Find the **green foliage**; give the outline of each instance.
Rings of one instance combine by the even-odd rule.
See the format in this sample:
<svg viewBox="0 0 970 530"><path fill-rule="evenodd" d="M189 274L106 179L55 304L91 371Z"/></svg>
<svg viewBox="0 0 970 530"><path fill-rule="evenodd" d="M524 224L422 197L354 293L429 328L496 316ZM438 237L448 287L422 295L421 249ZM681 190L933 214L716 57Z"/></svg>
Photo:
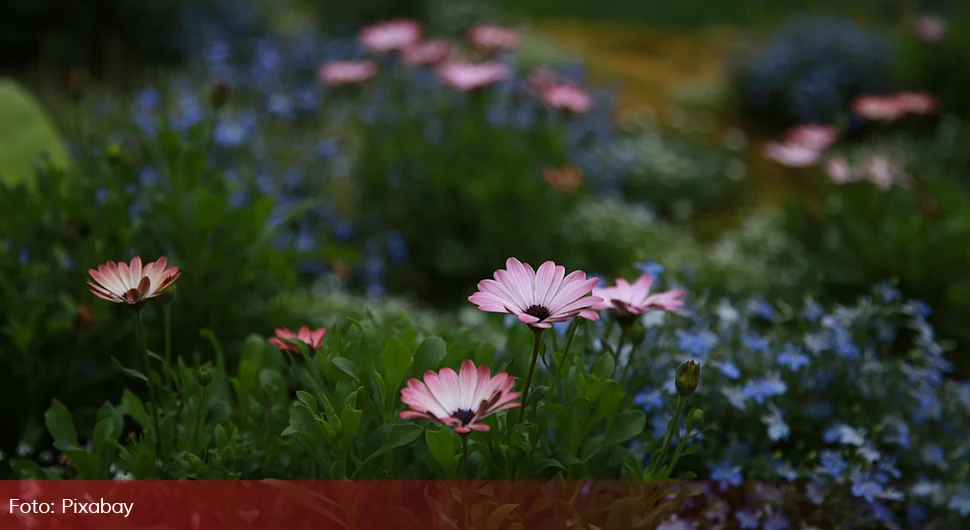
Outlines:
<svg viewBox="0 0 970 530"><path fill-rule="evenodd" d="M0 184L0 246L0 370L4 400L19 399L24 413L10 418L10 433L4 433L2 447L7 452L16 444L28 418L39 418L47 399L54 397L71 404L80 394L94 397L103 391L114 393L115 382L112 356L127 366L138 357L131 316L122 308L94 297L86 287L87 271L109 260L126 261L137 255L147 262L167 255L169 263L193 272L182 276L172 308L172 344L163 343L163 312L159 307L145 311L151 350L161 355L166 347L190 357L205 352L206 341L190 326L205 321L214 334L229 345L243 338L247 330L274 326L269 308L280 290L293 287L296 277L289 252L272 247L277 228L269 222L275 208L273 199L258 196L247 208L235 207L229 197L248 182L232 183L209 162L205 149L210 132L206 121L183 133L160 124L157 136L141 136L118 155L103 156L101 146L87 146L80 159L64 170L47 164L38 171L33 188L25 182Z"/></svg>
<svg viewBox="0 0 970 530"><path fill-rule="evenodd" d="M59 168L65 168L68 162L68 157L57 132L38 101L23 87L11 79L0 79L0 139L0 182L12 184L28 180L33 176L35 164L45 155L50 163Z"/></svg>
<svg viewBox="0 0 970 530"><path fill-rule="evenodd" d="M939 98L942 108L946 111L961 116L967 116L970 111L970 104L966 96L970 89L970 76L965 69L953 66L970 63L970 8L955 2L952 10L942 12L945 29L939 41L925 40L918 35L913 27L909 26L900 37L897 46L898 50L897 71L900 86L913 90L925 91Z"/></svg>

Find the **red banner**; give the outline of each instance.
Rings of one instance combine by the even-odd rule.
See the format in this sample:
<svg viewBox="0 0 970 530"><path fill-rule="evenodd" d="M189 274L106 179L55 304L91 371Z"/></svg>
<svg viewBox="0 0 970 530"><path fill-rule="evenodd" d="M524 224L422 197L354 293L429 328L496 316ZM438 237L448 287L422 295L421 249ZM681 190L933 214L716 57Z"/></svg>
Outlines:
<svg viewBox="0 0 970 530"><path fill-rule="evenodd" d="M629 482L365 481L6 481L0 483L0 530L90 529L95 530L131 529L174 530L412 530L454 529L499 530L576 529L624 530L653 528L672 517L691 518L685 511L685 500L704 488L702 483L672 482Z"/></svg>

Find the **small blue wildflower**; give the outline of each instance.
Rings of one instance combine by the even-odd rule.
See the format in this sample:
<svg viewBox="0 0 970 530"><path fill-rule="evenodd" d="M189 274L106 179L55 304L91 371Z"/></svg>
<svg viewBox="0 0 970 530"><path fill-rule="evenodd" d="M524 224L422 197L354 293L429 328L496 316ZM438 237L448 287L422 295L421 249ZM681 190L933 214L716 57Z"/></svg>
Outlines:
<svg viewBox="0 0 970 530"><path fill-rule="evenodd" d="M784 480L793 481L798 479L800 475L798 471L794 469L788 461L778 460L773 463L774 472Z"/></svg>
<svg viewBox="0 0 970 530"><path fill-rule="evenodd" d="M25 266L30 262L31 256L31 252L29 248L25 247L20 250L18 257L18 262L21 266Z"/></svg>
<svg viewBox="0 0 970 530"><path fill-rule="evenodd" d="M771 320L774 316L774 309L770 302L765 297L755 297L747 301L744 307L745 311L752 315L768 320Z"/></svg>
<svg viewBox="0 0 970 530"><path fill-rule="evenodd" d="M947 505L948 509L957 512L962 517L970 516L970 487L963 485L952 495Z"/></svg>
<svg viewBox="0 0 970 530"><path fill-rule="evenodd" d="M150 87L142 90L136 97L135 106L139 111L148 112L155 110L158 106L160 104L161 96L158 90Z"/></svg>
<svg viewBox="0 0 970 530"><path fill-rule="evenodd" d="M769 404L770 413L761 417L768 429L768 436L771 441L777 441L787 439L791 432L790 428L784 420L782 412L775 406Z"/></svg>
<svg viewBox="0 0 970 530"><path fill-rule="evenodd" d="M868 441L861 446L857 448L856 453L870 464L877 462L884 456L871 442Z"/></svg>
<svg viewBox="0 0 970 530"><path fill-rule="evenodd" d="M720 489L723 493L730 487L737 487L743 482L743 476L740 466L734 466L729 462L721 462L721 463L710 466L711 472L710 479L721 482Z"/></svg>
<svg viewBox="0 0 970 530"><path fill-rule="evenodd" d="M802 368L809 365L811 361L809 357L803 353L797 346L791 343L787 343L782 353L778 356L777 360L778 364L791 370L792 371L798 371Z"/></svg>
<svg viewBox="0 0 970 530"><path fill-rule="evenodd" d="M215 135L215 141L222 146L233 147L238 147L246 141L250 134L255 124L255 120L249 115L234 117L227 117L220 121L216 128Z"/></svg>
<svg viewBox="0 0 970 530"><path fill-rule="evenodd" d="M780 511L774 511L767 516L764 521L763 530L786 530L791 526L788 520Z"/></svg>
<svg viewBox="0 0 970 530"><path fill-rule="evenodd" d="M402 235L395 231L393 231L387 234L386 247L388 256L392 262L399 263L403 261L407 256L408 252L406 243Z"/></svg>
<svg viewBox="0 0 970 530"><path fill-rule="evenodd" d="M787 386L777 374L770 374L766 376L749 381L744 388L744 394L758 404L763 404L766 399L784 394L787 390Z"/></svg>
<svg viewBox="0 0 970 530"><path fill-rule="evenodd" d="M749 349L753 352L768 352L770 346L768 340L761 336L749 335L744 338L744 342L748 349Z"/></svg>
<svg viewBox="0 0 970 530"><path fill-rule="evenodd" d="M339 153L338 143L332 138L327 138L318 142L316 149L318 155L324 158L331 158L337 156Z"/></svg>
<svg viewBox="0 0 970 530"><path fill-rule="evenodd" d="M811 323L817 322L824 314L823 308L811 297L806 297L803 304L802 315L805 320Z"/></svg>
<svg viewBox="0 0 970 530"><path fill-rule="evenodd" d="M914 496L922 498L931 498L940 495L942 492L942 488L940 484L925 478L926 477L921 477L910 489L910 493Z"/></svg>
<svg viewBox="0 0 970 530"><path fill-rule="evenodd" d="M936 467L941 470L946 471L949 467L948 460L944 451L940 446L932 443L927 443L921 452L921 459L925 464Z"/></svg>
<svg viewBox="0 0 970 530"><path fill-rule="evenodd" d="M882 302L886 304L889 304L901 298L901 293L897 288L887 281L884 281L873 287L873 294L879 297Z"/></svg>
<svg viewBox="0 0 970 530"><path fill-rule="evenodd" d="M312 251L316 245L316 239L312 234L306 231L301 231L294 240L294 249L302 253L307 253Z"/></svg>
<svg viewBox="0 0 970 530"><path fill-rule="evenodd" d="M345 242L352 240L356 232L354 226L351 222L340 219L334 222L333 227L333 234L338 241Z"/></svg>
<svg viewBox="0 0 970 530"><path fill-rule="evenodd" d="M686 353L697 358L707 358L718 342L718 336L710 330L703 330L693 333L687 330L678 330L677 334L680 348Z"/></svg>
<svg viewBox="0 0 970 530"><path fill-rule="evenodd" d="M843 423L837 423L823 433L823 440L827 443L838 443L842 445L848 445L860 447L865 443L864 433L859 430L847 425Z"/></svg>
<svg viewBox="0 0 970 530"><path fill-rule="evenodd" d="M747 508L743 508L734 513L734 517L738 524L740 529L745 530L757 530L760 526L760 515Z"/></svg>
<svg viewBox="0 0 970 530"><path fill-rule="evenodd" d="M715 361L711 364L716 368L726 377L730 379L736 380L740 377L741 373L738 367L730 361L724 360L726 361Z"/></svg>
<svg viewBox="0 0 970 530"><path fill-rule="evenodd" d="M664 399L660 392L656 390L646 391L637 394L634 399L634 404L641 406L646 412L650 412L654 410L661 410L664 405Z"/></svg>
<svg viewBox="0 0 970 530"><path fill-rule="evenodd" d="M651 430L651 434L654 438L659 439L663 438L667 432L668 424L671 418L668 414L659 414L658 415L654 415L650 421Z"/></svg>
<svg viewBox="0 0 970 530"><path fill-rule="evenodd" d="M870 503L874 502L876 498L880 497L884 491L882 486L866 475L860 475L852 478L852 484L850 490L852 495L858 498L862 498Z"/></svg>
<svg viewBox="0 0 970 530"><path fill-rule="evenodd" d="M675 516L657 526L657 530L693 530L693 526L691 524L684 520L679 519Z"/></svg>
<svg viewBox="0 0 970 530"><path fill-rule="evenodd" d="M824 503L828 493L827 485L823 482L818 480L814 480L807 483L805 491L808 498L812 503L818 505Z"/></svg>
<svg viewBox="0 0 970 530"><path fill-rule="evenodd" d="M267 107L270 112L275 115L285 119L292 117L293 113L293 105L290 99L284 94L276 93L269 96Z"/></svg>
<svg viewBox="0 0 970 530"><path fill-rule="evenodd" d="M848 467L848 465L840 453L833 451L822 451L819 456L819 465L817 469L818 472L835 477L839 477Z"/></svg>
<svg viewBox="0 0 970 530"><path fill-rule="evenodd" d="M731 405L738 410L742 411L746 411L746 402L748 398L743 388L736 386L725 386L721 388L721 392L728 400Z"/></svg>
<svg viewBox="0 0 970 530"><path fill-rule="evenodd" d="M653 277L654 281L658 281L665 270L663 265L653 262L642 262L637 264L636 263L636 268L643 274L647 274Z"/></svg>
<svg viewBox="0 0 970 530"><path fill-rule="evenodd" d="M150 187L154 185L158 182L160 178L158 173L153 167L149 166L144 168L139 172L138 177L140 184L144 187Z"/></svg>

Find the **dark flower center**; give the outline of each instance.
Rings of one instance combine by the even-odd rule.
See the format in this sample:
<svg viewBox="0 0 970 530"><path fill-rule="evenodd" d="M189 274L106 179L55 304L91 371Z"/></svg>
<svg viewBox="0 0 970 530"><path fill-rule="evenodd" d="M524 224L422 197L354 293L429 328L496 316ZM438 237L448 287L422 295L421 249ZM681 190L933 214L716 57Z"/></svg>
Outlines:
<svg viewBox="0 0 970 530"><path fill-rule="evenodd" d="M457 419L461 422L462 426L469 424L475 416L475 412L471 410L465 409L459 409L451 415Z"/></svg>
<svg viewBox="0 0 970 530"><path fill-rule="evenodd" d="M525 314L538 318L540 320L544 320L550 316L550 312L548 308L540 305L532 305L525 310Z"/></svg>

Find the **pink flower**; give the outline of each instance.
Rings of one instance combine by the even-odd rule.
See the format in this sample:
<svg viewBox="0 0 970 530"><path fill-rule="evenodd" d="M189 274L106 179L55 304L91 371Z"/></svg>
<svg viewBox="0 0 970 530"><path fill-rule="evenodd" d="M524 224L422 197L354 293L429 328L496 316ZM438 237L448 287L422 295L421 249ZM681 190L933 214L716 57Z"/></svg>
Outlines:
<svg viewBox="0 0 970 530"><path fill-rule="evenodd" d="M914 29L917 35L924 41L934 43L941 41L944 37L946 33L947 27L946 21L938 16L925 15L917 18L914 24Z"/></svg>
<svg viewBox="0 0 970 530"><path fill-rule="evenodd" d="M372 51L381 52L401 51L417 43L421 37L421 28L417 22L409 20L391 20L364 28L360 31L359 40L364 47Z"/></svg>
<svg viewBox="0 0 970 530"><path fill-rule="evenodd" d="M448 42L441 40L430 40L421 43L417 43L403 50L402 56L403 60L409 64L424 66L435 65L448 59L452 52L451 46Z"/></svg>
<svg viewBox="0 0 970 530"><path fill-rule="evenodd" d="M927 93L917 92L903 92L896 95L897 103L904 113L919 115L926 115L934 113L938 110L938 100L932 95Z"/></svg>
<svg viewBox="0 0 970 530"><path fill-rule="evenodd" d="M583 179L583 173L581 168L571 165L567 165L560 167L548 167L543 169L543 178L554 188L560 191L569 193L575 191L581 186Z"/></svg>
<svg viewBox="0 0 970 530"><path fill-rule="evenodd" d="M904 178L902 174L900 165L884 155L878 154L874 154L869 157L862 166L868 179L879 187L883 191L889 190L895 183L905 187Z"/></svg>
<svg viewBox="0 0 970 530"><path fill-rule="evenodd" d="M481 63L477 64L473 63L452 62L442 65L439 69L439 76L444 83L456 89L463 91L469 91L487 86L511 77L511 71L508 66L498 62Z"/></svg>
<svg viewBox="0 0 970 530"><path fill-rule="evenodd" d="M598 313L588 308L603 301L600 297L588 295L598 282L596 278L587 279L583 271L575 271L566 276L565 268L549 261L542 264L538 271L514 258L508 258L505 269L496 270L494 280L486 279L479 282L478 287L479 291L469 297L469 301L477 305L482 311L514 314L521 321L535 328L547 329L557 322L564 322L576 316L598 321Z"/></svg>
<svg viewBox="0 0 970 530"><path fill-rule="evenodd" d="M540 96L544 104L552 108L578 114L588 112L592 106L592 99L588 93L580 87L572 83L556 83L547 85L541 89Z"/></svg>
<svg viewBox="0 0 970 530"><path fill-rule="evenodd" d="M302 326L296 334L287 328L279 328L273 331L276 336L268 339L268 342L285 351L299 352L299 348L280 339L298 340L308 345L313 352L321 346L322 340L327 333L327 329L323 328L312 330L307 326Z"/></svg>
<svg viewBox="0 0 970 530"><path fill-rule="evenodd" d="M480 422L485 418L500 411L517 407L522 404L514 401L520 394L511 391L515 379L503 371L492 378L488 366L476 367L472 360L464 360L458 374L450 368L442 368L439 373L425 371L423 382L417 379L411 379L401 393L402 402L411 409L400 413L403 419L428 419L440 422L461 434L467 434L472 431L488 432L490 427Z"/></svg>
<svg viewBox="0 0 970 530"><path fill-rule="evenodd" d="M143 267L141 257L136 257L129 263L109 261L105 264L99 265L97 270L89 269L89 273L94 282L88 281L91 291L95 296L112 302L135 306L159 295L176 281L181 274L178 267L166 267L168 258L162 257L154 262L149 263Z"/></svg>
<svg viewBox="0 0 970 530"><path fill-rule="evenodd" d="M815 165L821 156L821 151L800 145L794 144L772 142L764 145L762 152L765 157L788 167L807 167Z"/></svg>
<svg viewBox="0 0 970 530"><path fill-rule="evenodd" d="M831 157L826 162L825 170L832 183L839 185L844 185L853 182L857 180L848 162L845 158L841 157Z"/></svg>
<svg viewBox="0 0 970 530"><path fill-rule="evenodd" d="M874 121L895 121L904 115L906 110L901 103L899 98L893 95L884 96L872 95L858 96L852 103L852 108L853 112L866 119Z"/></svg>
<svg viewBox="0 0 970 530"><path fill-rule="evenodd" d="M838 128L834 126L811 124L803 124L791 128L786 131L785 138L786 143L790 145L795 145L818 151L823 151L833 144L837 140L839 133Z"/></svg>
<svg viewBox="0 0 970 530"><path fill-rule="evenodd" d="M527 83L528 87L534 94L538 94L541 98L542 91L549 86L554 85L557 81L557 76L554 71L546 67L539 66L532 69L527 76Z"/></svg>
<svg viewBox="0 0 970 530"><path fill-rule="evenodd" d="M473 46L486 52L505 51L515 49L519 43L519 36L517 32L508 28L491 24L481 24L473 27L469 30L468 37Z"/></svg>
<svg viewBox="0 0 970 530"><path fill-rule="evenodd" d="M332 85L339 86L360 84L370 79L376 75L378 69L376 63L366 60L354 60L352 61L337 61L325 63L318 71L318 77L321 83L328 85Z"/></svg>
<svg viewBox="0 0 970 530"><path fill-rule="evenodd" d="M676 312L680 306L684 305L683 297L684 291L676 290L650 294L650 289L653 282L653 276L644 273L632 286L626 279L616 279L616 285L603 288L593 288L593 295L601 297L604 301L593 306L594 309L606 309L618 317L627 318L643 314L650 311L659 310L671 312Z"/></svg>

